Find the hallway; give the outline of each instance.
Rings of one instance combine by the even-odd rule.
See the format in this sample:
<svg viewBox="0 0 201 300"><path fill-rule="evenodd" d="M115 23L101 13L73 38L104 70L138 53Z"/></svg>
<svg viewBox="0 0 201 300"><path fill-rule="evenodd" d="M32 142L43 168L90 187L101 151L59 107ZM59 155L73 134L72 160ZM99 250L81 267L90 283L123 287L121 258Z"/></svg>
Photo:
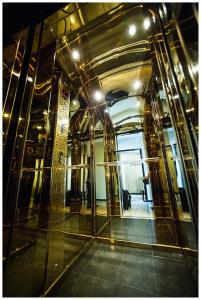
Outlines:
<svg viewBox="0 0 201 300"><path fill-rule="evenodd" d="M158 250L149 250L109 245L97 242L93 242L91 246L76 265L59 286L52 296L57 297L196 297L198 294L198 287L195 279L192 273L196 271L196 262L195 260L193 272L180 252L169 252Z"/></svg>

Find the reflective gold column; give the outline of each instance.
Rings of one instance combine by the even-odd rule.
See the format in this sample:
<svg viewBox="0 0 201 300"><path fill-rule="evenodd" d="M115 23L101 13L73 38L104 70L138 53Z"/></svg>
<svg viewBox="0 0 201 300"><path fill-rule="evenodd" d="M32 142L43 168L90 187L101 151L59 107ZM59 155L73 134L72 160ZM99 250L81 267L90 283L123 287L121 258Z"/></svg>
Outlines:
<svg viewBox="0 0 201 300"><path fill-rule="evenodd" d="M69 116L70 96L63 83L62 76L61 76L58 83L58 97L56 111L56 121L54 141L52 160L51 183L50 192L50 219L48 237L49 241L48 246L49 246L48 253L48 264L47 283L49 283L56 278L63 269L64 265L64 233L61 233L62 229L64 225L65 216L64 211L65 204L66 182L66 172L65 172L67 153L67 145L69 122ZM58 225L59 225L60 234L55 232Z"/></svg>

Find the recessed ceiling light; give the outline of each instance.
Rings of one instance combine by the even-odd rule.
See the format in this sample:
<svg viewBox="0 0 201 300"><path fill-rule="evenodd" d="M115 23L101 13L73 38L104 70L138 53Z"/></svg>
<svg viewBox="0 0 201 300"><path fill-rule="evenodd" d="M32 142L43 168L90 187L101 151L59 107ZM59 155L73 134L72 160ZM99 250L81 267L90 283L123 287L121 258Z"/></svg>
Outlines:
<svg viewBox="0 0 201 300"><path fill-rule="evenodd" d="M75 100L73 100L72 103L75 107L77 105L77 101Z"/></svg>
<svg viewBox="0 0 201 300"><path fill-rule="evenodd" d="M3 117L4 115L4 118L8 118L9 116L9 114L8 113L4 113Z"/></svg>
<svg viewBox="0 0 201 300"><path fill-rule="evenodd" d="M102 95L101 91L98 91L98 90L94 92L94 99L97 101L101 101L103 98L103 93Z"/></svg>
<svg viewBox="0 0 201 300"><path fill-rule="evenodd" d="M150 22L149 18L146 18L144 21L144 27L146 31L150 26Z"/></svg>
<svg viewBox="0 0 201 300"><path fill-rule="evenodd" d="M80 54L78 50L74 49L72 52L72 56L74 60L79 60L80 58Z"/></svg>
<svg viewBox="0 0 201 300"><path fill-rule="evenodd" d="M129 26L129 30L128 31L130 36L134 36L136 32L136 26L133 24Z"/></svg>
<svg viewBox="0 0 201 300"><path fill-rule="evenodd" d="M138 89L142 86L142 82L140 80L136 80L135 82L134 80L133 87L133 88L137 90Z"/></svg>

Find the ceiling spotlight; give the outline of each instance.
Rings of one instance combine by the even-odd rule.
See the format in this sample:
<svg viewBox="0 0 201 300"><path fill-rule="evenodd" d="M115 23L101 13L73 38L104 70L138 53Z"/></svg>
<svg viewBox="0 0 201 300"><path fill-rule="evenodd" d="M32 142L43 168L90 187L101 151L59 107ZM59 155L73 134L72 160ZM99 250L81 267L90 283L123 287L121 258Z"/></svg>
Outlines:
<svg viewBox="0 0 201 300"><path fill-rule="evenodd" d="M94 99L97 101L101 101L103 98L103 93L102 95L101 91L98 91L98 90L94 92Z"/></svg>
<svg viewBox="0 0 201 300"><path fill-rule="evenodd" d="M150 26L150 22L149 18L146 18L144 21L144 27L146 31Z"/></svg>
<svg viewBox="0 0 201 300"><path fill-rule="evenodd" d="M136 32L136 26L133 24L129 26L129 30L128 31L130 36L134 36Z"/></svg>
<svg viewBox="0 0 201 300"><path fill-rule="evenodd" d="M79 60L80 58L80 54L78 50L74 49L72 52L72 56L74 60Z"/></svg>
<svg viewBox="0 0 201 300"><path fill-rule="evenodd" d="M3 117L4 115L4 118L8 118L9 116L9 114L8 113L4 113Z"/></svg>
<svg viewBox="0 0 201 300"><path fill-rule="evenodd" d="M29 76L28 75L28 80L29 82L33 82L33 78Z"/></svg>
<svg viewBox="0 0 201 300"><path fill-rule="evenodd" d="M73 100L72 103L75 107L77 105L77 101L75 100Z"/></svg>
<svg viewBox="0 0 201 300"><path fill-rule="evenodd" d="M142 82L140 80L136 80L133 84L133 88L137 90L138 89L142 86Z"/></svg>

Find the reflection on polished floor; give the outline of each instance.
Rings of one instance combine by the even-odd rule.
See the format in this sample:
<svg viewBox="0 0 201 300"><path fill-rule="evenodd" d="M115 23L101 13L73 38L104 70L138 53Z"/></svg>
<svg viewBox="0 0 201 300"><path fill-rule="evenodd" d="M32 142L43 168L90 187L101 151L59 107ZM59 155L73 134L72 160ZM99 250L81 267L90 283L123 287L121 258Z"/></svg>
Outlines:
<svg viewBox="0 0 201 300"><path fill-rule="evenodd" d="M153 203L149 202L143 202L142 197L142 195L131 195L131 209L125 210L123 212L123 216L126 217L143 218L153 219L154 218L153 207Z"/></svg>
<svg viewBox="0 0 201 300"><path fill-rule="evenodd" d="M190 268L181 253L177 253L155 250L148 250L108 245L95 242L87 253L86 253L63 281L52 296L57 297L162 297L196 297L198 294L198 286ZM194 262L194 268L196 268L196 263Z"/></svg>

